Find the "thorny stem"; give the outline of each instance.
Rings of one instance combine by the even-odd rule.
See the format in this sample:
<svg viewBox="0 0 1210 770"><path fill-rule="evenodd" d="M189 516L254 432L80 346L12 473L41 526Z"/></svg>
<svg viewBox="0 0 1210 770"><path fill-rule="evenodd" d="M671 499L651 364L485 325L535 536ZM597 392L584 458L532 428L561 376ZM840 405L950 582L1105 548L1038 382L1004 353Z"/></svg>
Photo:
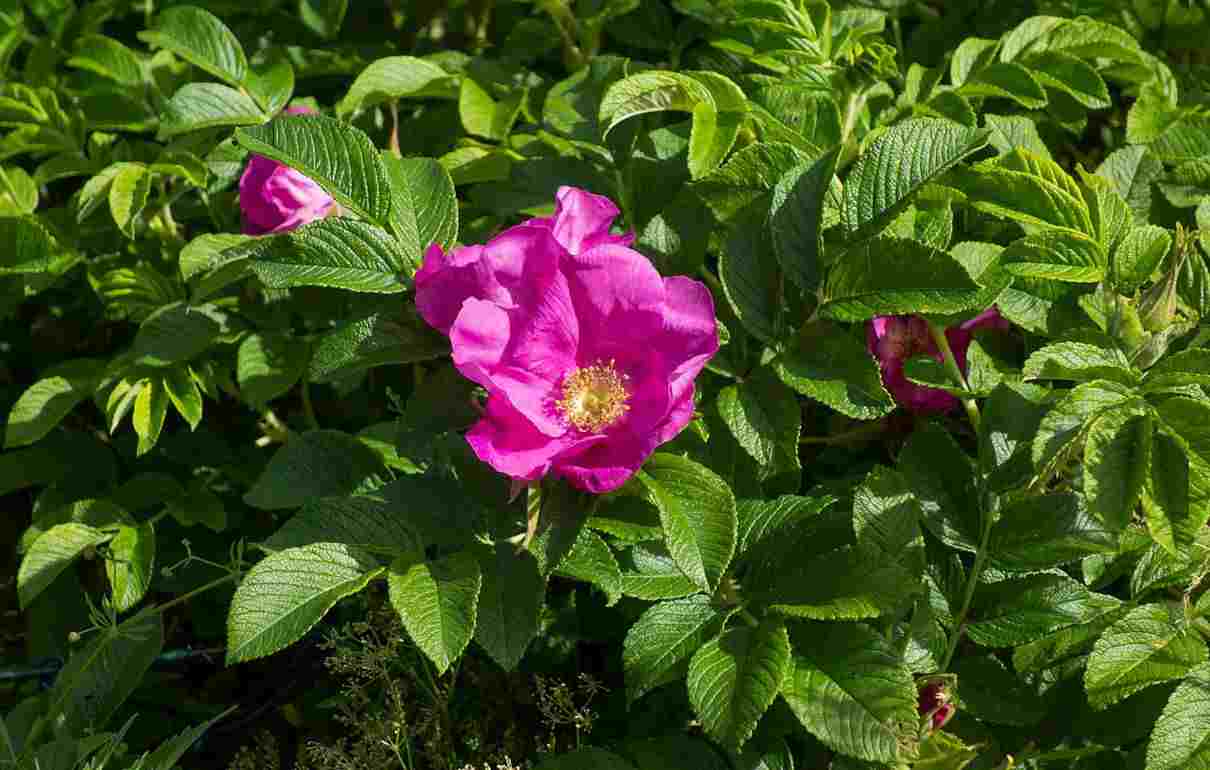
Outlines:
<svg viewBox="0 0 1210 770"><path fill-rule="evenodd" d="M943 357L943 362L953 382L964 390L969 390L966 379L957 363L943 328L931 321L926 321L931 335ZM977 433L980 427L980 413L974 399L969 397L962 397L961 402L973 427Z"/></svg>

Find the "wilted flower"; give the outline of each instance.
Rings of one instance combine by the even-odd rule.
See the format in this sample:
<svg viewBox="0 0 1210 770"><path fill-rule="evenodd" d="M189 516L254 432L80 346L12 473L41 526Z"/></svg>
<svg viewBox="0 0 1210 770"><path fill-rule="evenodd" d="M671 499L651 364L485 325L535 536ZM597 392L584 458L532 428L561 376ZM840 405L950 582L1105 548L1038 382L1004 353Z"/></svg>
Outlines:
<svg viewBox="0 0 1210 770"><path fill-rule="evenodd" d="M501 473L525 482L553 472L583 490L599 493L619 488L657 447L677 435L691 419L695 378L718 347L712 297L703 284L685 277L662 278L646 258L628 247L634 235L611 235L608 229L620 210L606 198L576 188L561 187L554 217L532 219L505 231L485 244L456 248L447 254L437 245L430 247L415 278L417 308L428 323L450 337L454 363L462 374L488 390L484 416L466 436L477 455Z"/></svg>
<svg viewBox="0 0 1210 770"><path fill-rule="evenodd" d="M928 355L940 363L943 359L942 354L931 336L925 319L919 316L878 316L871 320L867 329L867 345L870 352L878 361L885 387L900 405L912 411L922 413L949 411L959 405L958 399L945 391L918 385L909 381L904 372L904 363L913 356ZM945 334L958 365L965 375L967 369L966 355L975 330L981 328L1008 329L1008 323L994 307L960 325L945 330Z"/></svg>
<svg viewBox="0 0 1210 770"><path fill-rule="evenodd" d="M252 154L240 179L239 186L239 200L244 222L242 231L248 235L260 235L287 231L328 215L334 207L334 201L319 185L298 171L263 156ZM293 107L285 110L286 115L311 114L316 111L306 107Z"/></svg>
<svg viewBox="0 0 1210 770"><path fill-rule="evenodd" d="M924 686L918 693L918 712L922 717L929 716L931 729L935 730L941 728L952 718L956 711L956 707L950 700L949 693L944 683L940 681L934 681Z"/></svg>

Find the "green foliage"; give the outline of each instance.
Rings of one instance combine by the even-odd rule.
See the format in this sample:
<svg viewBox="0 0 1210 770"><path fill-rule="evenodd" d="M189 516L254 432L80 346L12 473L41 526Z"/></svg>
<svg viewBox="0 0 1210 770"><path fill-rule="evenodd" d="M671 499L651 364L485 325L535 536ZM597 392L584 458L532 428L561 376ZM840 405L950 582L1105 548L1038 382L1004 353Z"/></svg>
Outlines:
<svg viewBox="0 0 1210 770"><path fill-rule="evenodd" d="M534 673L582 674L615 694L585 706L538 691L539 712L555 725L517 766L676 769L1123 767L1157 770L1205 766L1210 488L1210 121L1205 2L1157 2L1070 4L879 3L703 0L406 3L377 16L343 0L164 3L0 1L0 387L4 440L0 474L13 560L12 634L0 634L0 668L63 659L49 686L0 692L0 769L191 766L190 746L228 719L235 679L279 681L282 695L227 736L252 732L260 714L280 714L307 734L340 735L405 667L432 707L388 706L390 729L357 723L378 755L304 757L323 767L505 763L474 748L499 709L517 707L508 724L538 721L515 688ZM678 400L658 439L635 434L643 462L618 490L592 495L540 467L513 480L494 471L465 440L491 429L491 409L543 410L563 396L523 319L547 277L499 272L492 290L513 315L497 329L460 328L536 362L536 370L482 371L417 298L439 257L463 278L482 268L476 247L518 223L546 228L563 185L608 197L620 210L613 227L666 278L695 279L712 298L721 348L696 381L649 382L624 404L630 417ZM390 616L392 656L360 665L382 691L291 690L316 640L351 622L374 629ZM252 236L257 179L240 180L253 153L285 167L273 177L283 201L310 179L337 204L315 221ZM232 671L182 685L161 673L165 645L223 651ZM502 403L491 378L546 382L542 404ZM559 462L613 457L609 437L569 449ZM653 372L680 353L633 341ZM598 236L572 217L554 237ZM506 437L507 453L528 454L536 437ZM585 268L605 253L589 247L566 258ZM597 299L575 287L568 302L578 312ZM124 721L170 702L172 717ZM1006 322L966 323L994 306ZM598 354L586 332L575 361ZM621 326L634 307L603 312ZM690 321L669 313L666 333Z"/></svg>

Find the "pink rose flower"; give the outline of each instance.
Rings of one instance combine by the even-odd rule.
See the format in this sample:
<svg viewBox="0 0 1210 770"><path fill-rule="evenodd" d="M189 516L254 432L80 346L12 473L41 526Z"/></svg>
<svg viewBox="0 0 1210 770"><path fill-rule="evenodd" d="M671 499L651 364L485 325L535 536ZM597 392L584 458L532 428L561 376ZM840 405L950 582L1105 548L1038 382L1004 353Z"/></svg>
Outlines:
<svg viewBox="0 0 1210 770"><path fill-rule="evenodd" d="M484 415L466 436L478 457L514 480L533 481L552 471L583 491L603 493L620 487L658 446L676 436L692 418L695 377L718 348L712 296L703 284L685 277L662 278L646 258L628 247L634 235L611 235L608 228L620 211L609 199L567 186L558 189L555 216L528 220L501 233L486 244L455 248L448 254L431 245L415 278L416 304L425 321L450 337L456 368L489 392Z"/></svg>
<svg viewBox="0 0 1210 770"><path fill-rule="evenodd" d="M334 207L334 201L319 185L298 171L262 156L253 154L239 181L239 200L244 219L243 232L249 236L285 232L328 215ZM287 115L312 114L316 111L306 107L293 107L285 110Z"/></svg>
<svg viewBox="0 0 1210 770"><path fill-rule="evenodd" d="M878 360L884 385L899 404L911 411L919 413L946 412L958 406L958 399L945 391L918 385L909 381L903 371L906 360L918 355L928 355L940 363L944 358L931 336L926 322L921 316L878 316L870 321L867 328L867 345L870 352ZM966 355L975 330L981 328L1007 329L1009 324L994 307L958 326L946 329L945 333L956 361L965 375L967 369Z"/></svg>

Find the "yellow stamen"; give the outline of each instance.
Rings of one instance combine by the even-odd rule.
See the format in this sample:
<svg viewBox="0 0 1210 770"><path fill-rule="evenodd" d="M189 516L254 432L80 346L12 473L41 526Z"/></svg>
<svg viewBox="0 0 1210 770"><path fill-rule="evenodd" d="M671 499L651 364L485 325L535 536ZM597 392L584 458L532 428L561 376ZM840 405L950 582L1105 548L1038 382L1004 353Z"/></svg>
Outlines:
<svg viewBox="0 0 1210 770"><path fill-rule="evenodd" d="M625 386L626 376L617 373L614 360L607 363L599 363L576 369L567 376L562 385L562 397L556 403L557 408L569 424L582 431L596 433L613 424L623 417L628 409L629 394Z"/></svg>

